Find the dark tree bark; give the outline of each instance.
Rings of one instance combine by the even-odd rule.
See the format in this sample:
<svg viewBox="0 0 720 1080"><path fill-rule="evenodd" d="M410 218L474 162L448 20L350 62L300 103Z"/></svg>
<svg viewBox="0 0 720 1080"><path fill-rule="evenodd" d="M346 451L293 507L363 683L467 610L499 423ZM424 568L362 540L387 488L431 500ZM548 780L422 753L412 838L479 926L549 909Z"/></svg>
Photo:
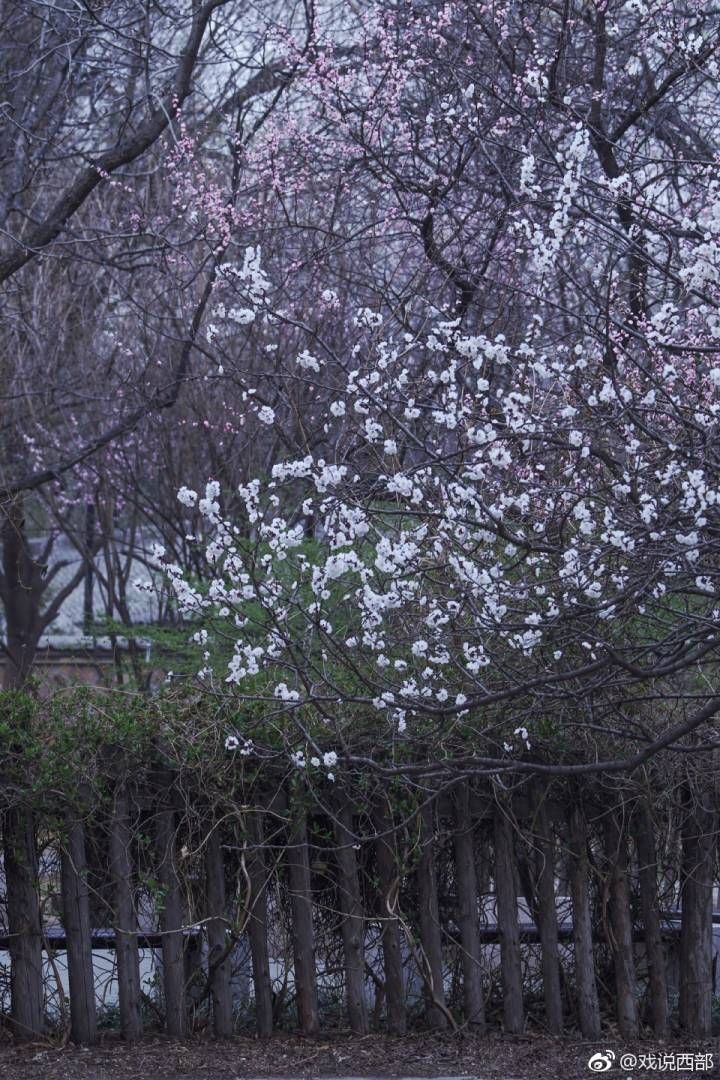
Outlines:
<svg viewBox="0 0 720 1080"><path fill-rule="evenodd" d="M687 1033L700 1038L710 1037L712 1028L712 891L715 867L717 818L711 793L699 783L684 788L685 813L682 826L682 863L679 1013L680 1026Z"/></svg>
<svg viewBox="0 0 720 1080"><path fill-rule="evenodd" d="M142 1036L141 999L137 924L133 891L133 862L131 852L132 835L128 794L125 786L120 786L116 794L114 813L110 827L110 875L115 909L116 961L117 959L121 1035L127 1042L138 1041Z"/></svg>
<svg viewBox="0 0 720 1080"><path fill-rule="evenodd" d="M2 572L0 576L0 593L5 613L5 687L19 688L25 685L34 660L40 635L44 627L41 616L41 600L45 586L43 581L46 568L40 559L33 559L26 530L24 505L21 497L0 505L2 524L0 531L2 542Z"/></svg>
<svg viewBox="0 0 720 1080"><path fill-rule="evenodd" d="M85 509L85 549L86 563L83 592L83 632L87 637L91 634L95 615L94 592L95 571L92 560L92 556L95 546L96 518L95 506L93 502L87 502Z"/></svg>
<svg viewBox="0 0 720 1080"><path fill-rule="evenodd" d="M465 1021L478 1032L485 1029L485 1017L482 975L482 954L479 934L478 887L475 857L474 832L470 806L469 789L466 782L458 790L455 796L455 820L454 847L458 910L458 922L462 952L463 994Z"/></svg>
<svg viewBox="0 0 720 1080"><path fill-rule="evenodd" d="M495 885L498 929L501 948L501 977L503 993L503 1007L504 1029L507 1034L520 1034L524 1027L524 1015L520 942L519 935L513 828L506 810L499 805L494 812Z"/></svg>
<svg viewBox="0 0 720 1080"><path fill-rule="evenodd" d="M27 808L15 807L6 811L4 827L4 863L11 965L11 1017L15 1038L30 1039L42 1032L44 1006L42 976L42 941L38 882L38 859L33 815ZM0 592L5 614L5 661L4 684L7 689L20 689L25 685L34 659L41 630L39 608L43 589L41 567L32 559L26 533L24 509L21 498L1 504L2 571L0 575Z"/></svg>
<svg viewBox="0 0 720 1080"><path fill-rule="evenodd" d="M208 835L205 856L207 909L209 920L207 924L209 977L213 1016L213 1031L218 1038L232 1037L234 1027L231 982L231 965L226 905L224 860L219 827L213 827Z"/></svg>
<svg viewBox="0 0 720 1080"><path fill-rule="evenodd" d="M38 886L38 864L33 816L25 808L16 807L6 810L4 818L4 859L8 928L10 933L11 987L11 1019L13 1034L20 1040L32 1039L42 1034L44 1006L42 971L42 941Z"/></svg>
<svg viewBox="0 0 720 1080"><path fill-rule="evenodd" d="M579 807L575 806L571 809L569 834L570 852L568 867L573 911L573 927L575 988L579 1022L582 1034L587 1039L597 1039L602 1031L594 961L587 839L585 819Z"/></svg>
<svg viewBox="0 0 720 1080"><path fill-rule="evenodd" d="M375 847L378 871L382 946L388 1033L401 1036L406 1030L405 990L399 921L396 914L399 890L399 868L393 829L394 824L386 804L381 802L376 808L374 822L378 836Z"/></svg>
<svg viewBox="0 0 720 1080"><path fill-rule="evenodd" d="M607 872L607 884L610 937L609 945L613 956L615 980L617 1017L620 1034L628 1040L639 1036L639 1022L636 971L634 957L631 898L628 874L628 855L625 823L613 812L606 816L603 826Z"/></svg>
<svg viewBox="0 0 720 1080"><path fill-rule="evenodd" d="M365 922L356 855L355 857L352 811L347 801L343 800L336 810L335 833L341 925L345 968L347 1009L351 1032L362 1035L369 1033L369 1026L365 990L365 965L364 944Z"/></svg>
<svg viewBox="0 0 720 1080"><path fill-rule="evenodd" d="M312 914L312 894L306 816L303 807L291 807L291 812L295 814L286 856L291 900L295 987L300 1031L307 1037L317 1037L319 1033L319 1013L315 966L315 945Z"/></svg>
<svg viewBox="0 0 720 1080"><path fill-rule="evenodd" d="M85 838L83 825L79 822L69 822L66 849L61 850L61 875L64 929L66 934L71 1026L71 1037L74 1042L84 1045L93 1045L97 1039L96 1007L89 898L85 849Z"/></svg>
<svg viewBox="0 0 720 1080"><path fill-rule="evenodd" d="M426 804L421 811L421 855L416 874L418 894L420 935L425 960L424 969L427 1022L431 1029L444 1030L448 1025L448 1019L444 1010L445 1002L442 942L435 864L434 837L434 804Z"/></svg>
<svg viewBox="0 0 720 1080"><path fill-rule="evenodd" d="M665 951L663 945L659 907L655 834L651 813L647 801L643 800L637 806L634 816L634 830L638 864L638 874L643 921L643 928L648 970L650 1015L655 1034L662 1039L669 1035L669 1014Z"/></svg>
<svg viewBox="0 0 720 1080"><path fill-rule="evenodd" d="M536 917L541 945L543 984L546 1021L549 1031L556 1036L563 1033L563 1014L559 958L557 905L555 887L555 864L553 839L546 808L541 796L536 816L535 856L537 891Z"/></svg>
<svg viewBox="0 0 720 1080"><path fill-rule="evenodd" d="M54 537L48 539L41 554L33 556L27 531L24 504L21 496L0 503L0 540L2 544L2 567L0 571L0 595L5 615L5 669L4 686L10 690L24 687L32 668L41 636L48 626L53 622L65 601L83 580L85 573L84 562L62 587L55 590L50 600L48 591L60 569L67 564L59 562L49 569L47 564L53 551Z"/></svg>
<svg viewBox="0 0 720 1080"><path fill-rule="evenodd" d="M185 993L182 901L175 861L175 836L176 824L174 810L161 808L156 817L155 828L159 861L158 878L163 891L160 914L160 926L162 933L162 971L165 1008L165 1024L167 1035L181 1039L185 1032Z"/></svg>
<svg viewBox="0 0 720 1080"><path fill-rule="evenodd" d="M257 1034L261 1037L271 1037L273 1029L273 1008L268 947L268 913L267 906L268 872L263 847L263 836L262 819L258 813L250 813L248 828L251 846L249 850L247 866L250 883L250 903L247 926L251 952L255 998Z"/></svg>

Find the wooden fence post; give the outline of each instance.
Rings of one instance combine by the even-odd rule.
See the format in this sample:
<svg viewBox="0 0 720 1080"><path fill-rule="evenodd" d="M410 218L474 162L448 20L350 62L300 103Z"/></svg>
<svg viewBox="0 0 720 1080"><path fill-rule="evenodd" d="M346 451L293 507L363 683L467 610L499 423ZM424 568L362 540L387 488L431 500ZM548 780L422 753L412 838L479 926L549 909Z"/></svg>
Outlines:
<svg viewBox="0 0 720 1080"><path fill-rule="evenodd" d="M443 1031L448 1025L448 1018L444 1010L445 1000L442 943L435 862L434 837L436 803L432 802L424 804L420 811L420 831L421 853L416 872L418 895L420 935L424 955L423 974L425 983L426 1017L430 1028Z"/></svg>
<svg viewBox="0 0 720 1080"><path fill-rule="evenodd" d="M338 889L340 901L341 925L345 970L347 1008L351 1031L356 1034L365 1035L369 1030L367 1007L365 996L365 968L364 945L365 921L354 844L352 813L348 800L343 799L337 807L334 826L336 847L335 855L338 869Z"/></svg>
<svg viewBox="0 0 720 1080"><path fill-rule="evenodd" d="M172 809L159 809L155 819L155 830L158 858L158 879L162 888L162 896L159 922L162 935L162 970L165 1007L165 1024L167 1035L181 1039L185 1033L185 978L182 901L177 873L175 854L175 835L176 827L175 814Z"/></svg>
<svg viewBox="0 0 720 1080"><path fill-rule="evenodd" d="M462 954L463 988L464 1009L466 1022L477 1032L485 1030L485 1014L482 975L482 953L479 933L478 886L475 856L474 833L470 802L469 784L463 783L457 790L454 800L455 818L454 843L455 871L457 894L457 914Z"/></svg>
<svg viewBox="0 0 720 1080"><path fill-rule="evenodd" d="M142 1037L141 998L137 921L133 895L133 862L131 854L131 843L132 839L129 798L126 786L122 784L117 788L110 828L109 846L111 887L114 899L115 931L121 1035L127 1041L136 1041Z"/></svg>
<svg viewBox="0 0 720 1080"><path fill-rule="evenodd" d="M258 1036L262 1038L271 1037L273 1029L273 1009L268 946L268 906L267 901L268 879L268 869L263 847L264 834L261 813L250 810L248 817L248 832L251 844L247 858L247 869L250 882L250 895L247 927L251 953L256 1014L256 1027Z"/></svg>
<svg viewBox="0 0 720 1080"><path fill-rule="evenodd" d="M317 1037L319 1033L319 1014L315 962L315 942L313 924L311 878L308 845L306 812L302 806L294 805L291 799L290 812L294 817L286 856L291 902L295 987L300 1031L307 1037Z"/></svg>
<svg viewBox="0 0 720 1080"><path fill-rule="evenodd" d="M405 992L399 921L395 914L397 909L400 881L400 869L397 856L393 819L386 803L381 799L375 807L374 821L377 837L375 848L378 872L382 945L388 1032L394 1035L403 1035L406 1030L406 1015Z"/></svg>
<svg viewBox="0 0 720 1080"><path fill-rule="evenodd" d="M224 859L219 826L212 824L207 838L205 852L206 896L208 920L207 924L209 979L213 1016L213 1030L216 1037L225 1038L232 1036L234 1027L231 981L231 961L226 904Z"/></svg>
<svg viewBox="0 0 720 1080"><path fill-rule="evenodd" d="M639 1022L636 969L634 958L633 932L626 829L624 820L618 819L622 810L607 813L603 823L605 855L607 864L606 879L609 913L610 945L614 966L618 1026L622 1036L627 1039L636 1039L639 1034Z"/></svg>
<svg viewBox="0 0 720 1080"><path fill-rule="evenodd" d="M665 1039L669 1033L669 1010L667 984L666 961L658 903L657 858L653 822L648 803L642 798L634 812L634 834L638 863L638 875L643 922L643 929L648 970L650 1014L655 1035Z"/></svg>
<svg viewBox="0 0 720 1080"><path fill-rule="evenodd" d="M30 811L22 807L12 807L6 810L4 817L4 861L11 968L11 1018L13 1034L18 1040L31 1040L43 1033L44 1000L42 966L42 939L38 885L38 863L34 820Z"/></svg>
<svg viewBox="0 0 720 1080"><path fill-rule="evenodd" d="M574 965L579 1024L583 1035L587 1039L597 1039L601 1032L601 1021L595 973L590 900L586 823L581 809L576 804L570 811L569 839L570 845L569 874L573 914Z"/></svg>
<svg viewBox="0 0 720 1080"><path fill-rule="evenodd" d="M546 1022L550 1033L561 1036L563 1029L563 1011L560 975L558 925L555 886L555 866L553 838L543 794L540 793L536 816L535 859L535 869L537 901L536 916L541 945L543 984Z"/></svg>
<svg viewBox="0 0 720 1080"><path fill-rule="evenodd" d="M679 1021L684 1031L697 1037L706 1038L712 1034L712 899L717 837L716 832L717 818L714 810L712 793L701 783L687 784L684 791L685 813L682 825L682 860L680 966Z"/></svg>
<svg viewBox="0 0 720 1080"><path fill-rule="evenodd" d="M503 1000L504 1031L509 1034L520 1034L524 1027L524 1014L520 940L519 935L513 828L506 807L497 805L494 812L495 887L497 920L501 951L501 976Z"/></svg>
<svg viewBox="0 0 720 1080"><path fill-rule="evenodd" d="M84 827L80 821L69 821L66 844L61 850L61 884L64 927L66 938L72 1040L78 1044L91 1045L97 1041L96 1007L89 898L87 876Z"/></svg>

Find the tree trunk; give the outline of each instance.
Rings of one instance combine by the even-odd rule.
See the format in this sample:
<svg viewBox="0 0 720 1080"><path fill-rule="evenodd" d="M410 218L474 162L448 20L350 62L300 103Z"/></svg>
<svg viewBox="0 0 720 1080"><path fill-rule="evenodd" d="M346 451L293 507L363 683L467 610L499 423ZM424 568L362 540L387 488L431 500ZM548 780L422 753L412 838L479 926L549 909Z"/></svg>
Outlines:
<svg viewBox="0 0 720 1080"><path fill-rule="evenodd" d="M682 861L680 963L679 1019L681 1028L688 1034L704 1039L711 1035L712 981L712 899L716 841L716 817L711 793L698 784L685 789L686 811L682 826Z"/></svg>
<svg viewBox="0 0 720 1080"><path fill-rule="evenodd" d="M224 860L219 827L213 827L208 835L205 855L207 912L209 917L207 925L209 978L213 1015L213 1030L216 1037L227 1038L233 1035L233 1007L231 983L231 964L226 906Z"/></svg>
<svg viewBox="0 0 720 1080"><path fill-rule="evenodd" d="M9 949L11 964L11 1019L14 1035L21 1040L31 1040L42 1034L44 1006L42 968L42 941L38 886L38 862L33 818L29 811L20 806L6 810L4 821L4 864L8 928L10 935Z"/></svg>
<svg viewBox="0 0 720 1080"><path fill-rule="evenodd" d="M520 941L519 936L513 829L506 810L501 806L497 806L494 815L495 887L498 930L501 948L501 978L503 993L504 1030L508 1034L520 1034L524 1027L524 1014Z"/></svg>
<svg viewBox="0 0 720 1080"><path fill-rule="evenodd" d="M352 813L349 805L344 799L336 811L335 834L342 938L345 968L347 1009L351 1032L364 1036L369 1030L367 1007L365 996L365 967L364 944L365 922L354 844Z"/></svg>
<svg viewBox="0 0 720 1080"><path fill-rule="evenodd" d="M42 969L42 937L37 877L38 869L34 818L30 811L20 806L6 810L4 833L4 863L11 966L11 1019L15 1038L31 1039L42 1033L44 1008ZM6 689L20 689L25 685L35 656L40 631L39 618L40 597L42 593L42 570L32 558L26 533L23 499L18 497L1 506L2 572L0 576L0 592L5 614L5 659L4 684Z"/></svg>
<svg viewBox="0 0 720 1080"><path fill-rule="evenodd" d="M83 633L88 638L93 630L94 616L94 586L95 572L93 564L93 553L95 546L96 516L94 503L89 501L85 504L85 550L86 566L83 593Z"/></svg>
<svg viewBox="0 0 720 1080"><path fill-rule="evenodd" d="M166 1033L171 1037L182 1038L185 1032L185 995L182 902L175 861L175 813L169 809L162 809L157 813L155 826L159 859L158 877L163 893L160 914L160 926L162 933L163 988L164 992Z"/></svg>
<svg viewBox="0 0 720 1080"><path fill-rule="evenodd" d="M635 815L634 828L638 865L639 883L649 981L649 994L650 1014L655 1035L665 1039L669 1033L669 1015L665 952L663 944L658 901L657 861L653 823L648 804L643 799L638 806Z"/></svg>
<svg viewBox="0 0 720 1080"><path fill-rule="evenodd" d="M555 864L552 835L544 802L541 793L536 818L537 833L535 857L537 889L536 917L541 945L544 1000L546 1020L549 1031L555 1035L561 1035L563 1030L563 1014L560 975L557 909L555 886Z"/></svg>
<svg viewBox="0 0 720 1080"><path fill-rule="evenodd" d="M397 908L399 889L399 869L393 829L394 825L386 804L380 803L376 809L374 822L377 833L376 849L382 926L381 935L387 1016L387 1029L390 1034L401 1035L406 1031L405 991L399 922L395 913Z"/></svg>
<svg viewBox="0 0 720 1080"><path fill-rule="evenodd" d="M609 908L610 945L614 964L617 1014L619 1031L625 1039L636 1039L639 1034L639 1024L636 971L634 957L630 887L628 879L628 861L627 840L624 823L613 812L605 818L603 829L609 879L607 883Z"/></svg>
<svg viewBox="0 0 720 1080"><path fill-rule="evenodd" d="M141 998L136 914L133 893L133 863L131 855L131 831L128 793L122 786L117 792L113 817L110 828L110 875L114 901L116 926L115 931L121 1035L127 1041L137 1041L142 1037Z"/></svg>
<svg viewBox="0 0 720 1080"><path fill-rule="evenodd" d="M319 1017L315 965L315 946L312 913L312 894L305 810L296 808L287 855L287 862L291 901L295 985L299 1026L302 1034L307 1037L317 1037L319 1033Z"/></svg>
<svg viewBox="0 0 720 1080"><path fill-rule="evenodd" d="M448 1019L443 1009L445 1002L442 942L435 866L434 835L434 820L435 808L434 803L425 805L420 812L421 822L421 855L416 874L418 893L420 936L425 959L424 970L427 1021L430 1029L443 1030L448 1027Z"/></svg>
<svg viewBox="0 0 720 1080"><path fill-rule="evenodd" d="M601 1022L594 963L594 956L589 884L589 872L586 827L584 817L579 807L574 806L570 814L570 855L568 863L569 881L572 900L575 986L579 1023L583 1037L587 1039L598 1039L601 1032Z"/></svg>
<svg viewBox="0 0 720 1080"><path fill-rule="evenodd" d="M248 933L251 951L255 999L257 1035L264 1038L272 1036L273 1028L273 1008L268 947L268 919L267 902L268 872L263 847L263 837L262 820L257 812L249 814L249 832L252 846L249 851L247 868L250 881L250 907L248 919Z"/></svg>
<svg viewBox="0 0 720 1080"><path fill-rule="evenodd" d="M46 569L32 555L26 529L23 500L21 496L1 505L2 572L0 576L0 593L5 613L5 688L19 688L25 685L33 663L43 626L40 610L45 585L44 574Z"/></svg>
<svg viewBox="0 0 720 1080"><path fill-rule="evenodd" d="M68 827L67 848L61 851L61 879L64 927L66 936L71 1025L71 1037L74 1042L84 1045L93 1045L97 1039L96 1008L90 913L85 850L85 838L83 825L79 822L71 822Z"/></svg>
<svg viewBox="0 0 720 1080"><path fill-rule="evenodd" d="M471 815L468 784L464 783L457 791L455 797L455 817L454 848L458 911L457 915L462 951L463 995L465 1017L467 1024L477 1031L483 1031L485 1027L484 999L482 977L482 954L479 934L478 887L475 858L473 822Z"/></svg>

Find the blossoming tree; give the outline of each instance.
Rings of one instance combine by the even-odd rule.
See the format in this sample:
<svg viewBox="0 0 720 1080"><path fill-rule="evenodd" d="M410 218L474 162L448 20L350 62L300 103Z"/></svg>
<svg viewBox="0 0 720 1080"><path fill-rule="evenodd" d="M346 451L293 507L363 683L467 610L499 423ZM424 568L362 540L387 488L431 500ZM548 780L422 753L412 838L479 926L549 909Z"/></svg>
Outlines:
<svg viewBox="0 0 720 1080"><path fill-rule="evenodd" d="M213 534L205 553L214 573L208 590L195 588L177 567L168 566L184 613L207 620L202 632L234 637L228 671L203 668L200 678L266 701L268 716L289 715L288 748L298 763L321 759L322 745L349 761L422 774L512 768L570 771L628 769L668 745L708 745L720 702L712 687L717 645L717 463L715 450L720 384L717 300L719 216L710 112L716 41L703 14L656 5L596 5L586 14L513 4L504 12L447 5L440 11L379 5L366 29L379 48L360 76L326 50L305 75L317 108L294 122L286 143L296 150L302 127L330 116L332 126L312 130L321 174L327 155L366 171L359 206L345 206L344 229L372 213L377 276L356 293L375 299L352 307L330 262L312 301L273 277L256 246L222 269L222 289L208 333L220 376L238 361L237 343L247 340L281 356L246 393L246 419L281 437L301 393L318 437L241 484L231 517L221 510L229 496L212 480L201 498L186 488L179 496ZM355 737L354 717L369 713L377 719L371 734ZM344 316L342 335L323 331L340 305Z"/></svg>

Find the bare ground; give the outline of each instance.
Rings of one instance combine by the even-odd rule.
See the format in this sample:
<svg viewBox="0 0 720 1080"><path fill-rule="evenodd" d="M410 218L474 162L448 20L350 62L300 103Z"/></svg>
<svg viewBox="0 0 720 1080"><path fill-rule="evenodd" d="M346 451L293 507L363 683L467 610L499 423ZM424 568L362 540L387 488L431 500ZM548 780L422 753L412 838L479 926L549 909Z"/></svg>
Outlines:
<svg viewBox="0 0 720 1080"><path fill-rule="evenodd" d="M650 1050L713 1052L715 1068L700 1075L720 1076L720 1039L705 1043L687 1042L627 1044L608 1038L595 1044L534 1036L515 1038L436 1037L423 1032L399 1039L383 1036L356 1037L341 1035L315 1042L283 1035L266 1042L241 1037L228 1041L197 1040L180 1043L157 1037L130 1048L111 1035L93 1049L61 1048L42 1043L20 1046L0 1042L0 1079L7 1080L238 1080L242 1078L415 1077L474 1077L488 1080L585 1080L594 1074L586 1062L598 1050L615 1050L617 1062L622 1052L646 1053ZM631 1072L614 1067L603 1074L611 1078L641 1080L661 1075L657 1070L636 1069ZM697 1073L664 1069L662 1075L684 1077Z"/></svg>

